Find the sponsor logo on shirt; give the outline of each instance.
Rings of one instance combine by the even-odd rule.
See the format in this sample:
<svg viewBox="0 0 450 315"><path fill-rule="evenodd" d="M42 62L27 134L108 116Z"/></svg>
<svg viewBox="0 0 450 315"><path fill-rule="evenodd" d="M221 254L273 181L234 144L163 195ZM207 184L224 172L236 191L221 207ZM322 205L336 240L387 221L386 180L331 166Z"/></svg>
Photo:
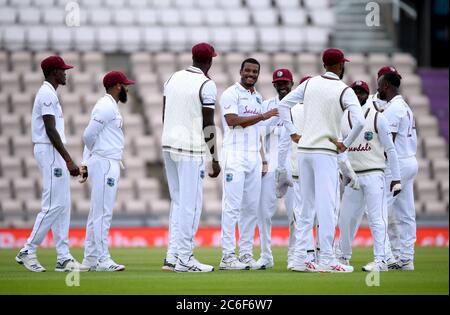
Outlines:
<svg viewBox="0 0 450 315"><path fill-rule="evenodd" d="M359 144L359 146L355 147L351 147L347 150L350 152L368 152L372 150L372 149L369 143L364 144L366 145Z"/></svg>
<svg viewBox="0 0 450 315"><path fill-rule="evenodd" d="M206 171L202 170L200 172L200 178L202 178L202 180L205 176L205 172Z"/></svg>
<svg viewBox="0 0 450 315"><path fill-rule="evenodd" d="M244 114L260 114L260 111L258 109L254 108L250 108L247 106L245 106L244 110Z"/></svg>
<svg viewBox="0 0 450 315"><path fill-rule="evenodd" d="M226 176L226 180L227 182L231 182L233 179L233 174L229 173L227 173Z"/></svg>

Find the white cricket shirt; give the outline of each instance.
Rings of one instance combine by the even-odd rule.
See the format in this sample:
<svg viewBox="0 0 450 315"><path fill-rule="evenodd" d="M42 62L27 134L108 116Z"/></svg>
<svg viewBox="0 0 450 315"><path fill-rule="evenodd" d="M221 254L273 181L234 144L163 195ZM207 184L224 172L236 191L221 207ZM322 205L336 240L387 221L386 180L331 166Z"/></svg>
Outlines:
<svg viewBox="0 0 450 315"><path fill-rule="evenodd" d="M45 80L37 93L33 104L31 125L32 131L32 141L34 144L39 143L51 143L47 135L43 119L43 115L51 115L55 117L55 127L64 145L66 143L64 119L62 111L56 91L52 85Z"/></svg>

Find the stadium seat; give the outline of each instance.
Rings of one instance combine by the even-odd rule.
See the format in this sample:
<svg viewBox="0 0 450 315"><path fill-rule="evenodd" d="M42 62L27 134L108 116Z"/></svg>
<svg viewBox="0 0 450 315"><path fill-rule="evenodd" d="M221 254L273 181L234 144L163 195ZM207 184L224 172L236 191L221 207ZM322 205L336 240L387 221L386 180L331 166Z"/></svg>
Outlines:
<svg viewBox="0 0 450 315"><path fill-rule="evenodd" d="M329 38L329 32L326 28L316 27L312 26L314 27L306 27L305 30L305 41L307 46L307 50L309 51L316 52L322 52L324 48L325 49L328 44Z"/></svg>
<svg viewBox="0 0 450 315"><path fill-rule="evenodd" d="M212 35L212 44L218 52L228 52L232 50L234 45L234 34L232 29L225 27L217 27L219 28L214 28L213 27L211 37Z"/></svg>
<svg viewBox="0 0 450 315"><path fill-rule="evenodd" d="M24 25L36 25L40 23L41 13L39 9L31 7L26 7L28 8L21 8L18 12L18 20L19 24Z"/></svg>
<svg viewBox="0 0 450 315"><path fill-rule="evenodd" d="M127 214L128 215L136 215L141 216L147 214L148 210L148 205L145 201L139 200L127 200L124 204L124 209L123 209Z"/></svg>
<svg viewBox="0 0 450 315"><path fill-rule="evenodd" d="M14 219L18 220L13 222L23 221L25 218L25 214L23 202L18 200L0 200L0 206L2 210L5 220L10 219Z"/></svg>
<svg viewBox="0 0 450 315"><path fill-rule="evenodd" d="M72 71L70 74L69 78L70 82L70 89L73 93L76 90L77 93L84 94L89 94L93 92L93 73L89 72L80 72Z"/></svg>
<svg viewBox="0 0 450 315"><path fill-rule="evenodd" d="M154 52L158 52L162 50L164 46L164 40L165 36L163 30L163 28L159 27L155 27L151 28L145 28L144 31L144 50L147 51Z"/></svg>
<svg viewBox="0 0 450 315"><path fill-rule="evenodd" d="M307 16L305 11L301 9L296 9L292 8L294 9L284 10L280 11L280 15L283 26L290 27L296 27L303 26L306 24L307 20ZM291 32L297 32L301 30L290 28Z"/></svg>
<svg viewBox="0 0 450 315"><path fill-rule="evenodd" d="M127 0L127 5L131 8L139 8L139 10L146 8L148 4L147 0Z"/></svg>
<svg viewBox="0 0 450 315"><path fill-rule="evenodd" d="M0 122L1 134L4 136L15 136L19 134L22 134L22 123L21 116L17 114L11 114L5 116L1 116L0 118Z"/></svg>
<svg viewBox="0 0 450 315"><path fill-rule="evenodd" d="M0 200L8 200L12 199L13 195L13 193L11 181L12 180L8 179L0 177Z"/></svg>
<svg viewBox="0 0 450 315"><path fill-rule="evenodd" d="M17 136L11 138L12 148L13 152L12 150L14 156L20 158L24 158L29 156L33 156L33 147L31 144L31 138L27 135L15 135Z"/></svg>
<svg viewBox="0 0 450 315"><path fill-rule="evenodd" d="M227 18L226 13L224 10L218 9L213 9L209 10L204 13L204 16L206 25L211 26L224 26L227 22Z"/></svg>
<svg viewBox="0 0 450 315"><path fill-rule="evenodd" d="M33 225L37 215L41 210L42 204L40 199L32 198L34 199L25 200L23 201L25 216L25 220L29 223L30 227Z"/></svg>
<svg viewBox="0 0 450 315"><path fill-rule="evenodd" d="M442 180L439 183L441 200L447 202L448 205L449 199L449 179L447 178Z"/></svg>
<svg viewBox="0 0 450 315"><path fill-rule="evenodd" d="M71 93L65 92L67 93L62 93L59 96L60 103L62 107L63 115L68 117L81 114L85 112L83 104L81 102L81 98L80 93L74 92L76 93ZM70 128L67 127L68 122L66 120L66 134L70 133Z"/></svg>
<svg viewBox="0 0 450 315"><path fill-rule="evenodd" d="M10 137L6 136L0 135L0 152L2 152L2 155L6 156L11 155L10 142Z"/></svg>
<svg viewBox="0 0 450 315"><path fill-rule="evenodd" d="M258 9L252 11L252 19L256 26L274 26L278 24L279 17L276 11L272 9Z"/></svg>
<svg viewBox="0 0 450 315"><path fill-rule="evenodd" d="M417 159L418 165L418 171L417 180L423 180L421 179L430 180L431 178L432 172L431 174L430 160L421 158L418 157Z"/></svg>
<svg viewBox="0 0 450 315"><path fill-rule="evenodd" d="M112 15L112 20L115 25L120 26L129 26L134 24L136 20L136 14L135 16L136 10L131 9L117 8L113 10Z"/></svg>
<svg viewBox="0 0 450 315"><path fill-rule="evenodd" d="M7 7L2 7L2 10L0 10L0 25L11 25L15 24L18 13L18 12L15 8Z"/></svg>
<svg viewBox="0 0 450 315"><path fill-rule="evenodd" d="M150 202L153 200L160 199L160 183L158 179L154 178L141 178L137 180L137 188L138 198L141 200Z"/></svg>
<svg viewBox="0 0 450 315"><path fill-rule="evenodd" d="M66 13L63 6L58 8L53 7L51 8L46 8L43 12L43 24L46 25L63 25L64 22L65 24L65 19Z"/></svg>
<svg viewBox="0 0 450 315"><path fill-rule="evenodd" d="M407 95L409 96L405 96L408 104L413 112L415 117L421 116L429 116L430 114L430 101L428 97L424 95Z"/></svg>
<svg viewBox="0 0 450 315"><path fill-rule="evenodd" d="M168 219L170 207L170 203L168 200L164 199L155 199L157 200L152 200L149 204L151 213L157 216L166 216Z"/></svg>
<svg viewBox="0 0 450 315"><path fill-rule="evenodd" d="M421 137L434 137L438 135L438 122L436 117L431 115L415 115L416 124L417 130L417 134Z"/></svg>
<svg viewBox="0 0 450 315"><path fill-rule="evenodd" d="M103 0L80 0L80 7L89 7L89 10L92 10L92 8L98 8L102 7L103 3Z"/></svg>
<svg viewBox="0 0 450 315"><path fill-rule="evenodd" d="M143 8L144 9L140 9L137 13L137 24L141 26L155 26L157 23L157 18L158 14L155 10L151 9Z"/></svg>
<svg viewBox="0 0 450 315"><path fill-rule="evenodd" d="M24 162L26 177L40 180L41 178L41 174L36 160L34 154L24 158ZM38 184L38 187L41 187L41 184Z"/></svg>
<svg viewBox="0 0 450 315"><path fill-rule="evenodd" d="M162 70L157 72L162 72L162 71L167 72L171 74L177 69L176 61L176 57L174 54L163 52L161 52L156 54L155 53L153 61L156 68L156 69L160 69Z"/></svg>
<svg viewBox="0 0 450 315"><path fill-rule="evenodd" d="M316 54L310 53L301 53L297 55L297 57L298 71L302 77L308 75L310 76L315 75L322 72L322 69L319 69L319 67L318 58Z"/></svg>
<svg viewBox="0 0 450 315"><path fill-rule="evenodd" d="M191 49L190 48L196 44L203 42L206 42L210 43L211 42L211 38L210 29L206 27L191 27L190 30L187 35L188 35L187 42L187 50L191 51ZM192 64L192 59L191 62Z"/></svg>
<svg viewBox="0 0 450 315"><path fill-rule="evenodd" d="M424 138L423 141L424 149L424 153L428 158L432 159L443 158L447 158L448 156L448 146L446 142L443 138L439 137L436 137L432 138Z"/></svg>
<svg viewBox="0 0 450 315"><path fill-rule="evenodd" d="M384 66L391 65L391 63L387 54L383 53L369 53L368 56L367 60L369 68L369 72L375 74L376 74L380 68Z"/></svg>
<svg viewBox="0 0 450 315"><path fill-rule="evenodd" d="M418 199L422 201L426 201L426 202L439 200L439 191L437 186L437 182L436 182L432 180L423 180L419 181L415 181L414 183L415 187L415 195L416 193Z"/></svg>
<svg viewBox="0 0 450 315"><path fill-rule="evenodd" d="M447 159L433 159L435 160L431 160L431 162L433 173L433 178L436 180L444 180L449 178L449 160Z"/></svg>
<svg viewBox="0 0 450 315"><path fill-rule="evenodd" d="M25 31L26 31L25 27L19 26L10 26L9 28L8 26L8 31L5 31L3 35L3 40L4 44L3 45L7 50L12 51L22 51L25 47L26 40L25 37Z"/></svg>
<svg viewBox="0 0 450 315"><path fill-rule="evenodd" d="M163 9L159 10L157 15L159 23L164 26L177 26L181 25L181 20L180 11L172 9L173 8L165 8L167 9Z"/></svg>
<svg viewBox="0 0 450 315"><path fill-rule="evenodd" d="M59 54L67 64L72 65L76 68L74 69L80 70L81 68L81 61L80 54L77 52L64 52L60 54Z"/></svg>
<svg viewBox="0 0 450 315"><path fill-rule="evenodd" d="M407 95L423 94L422 93L422 87L421 80L419 76L414 74L411 74L403 76L402 77L400 89L403 92Z"/></svg>
<svg viewBox="0 0 450 315"><path fill-rule="evenodd" d="M28 51L23 51L19 52L12 53L10 59L11 66L13 71L21 74L26 72L30 72L32 69L32 56L30 52Z"/></svg>
<svg viewBox="0 0 450 315"><path fill-rule="evenodd" d="M124 158L123 162L125 167L125 169L123 172L125 178L131 178L129 179L136 178L140 178L144 176L142 175L146 173L145 172L144 166L145 168L144 161L140 158Z"/></svg>
<svg viewBox="0 0 450 315"><path fill-rule="evenodd" d="M105 71L104 57L103 53L97 52L85 52L82 57L83 69L85 72L96 73L104 73Z"/></svg>
<svg viewBox="0 0 450 315"><path fill-rule="evenodd" d="M120 204L120 201L135 200L136 198L134 183L134 180L131 178L120 178L118 185L119 185L118 191L117 194L117 199Z"/></svg>
<svg viewBox="0 0 450 315"><path fill-rule="evenodd" d="M366 74L367 72L367 63L366 59L364 55L360 53L348 53L350 54L346 54L346 58L350 60L350 62L346 64L346 74L348 74L352 77L352 81L358 80L357 77L360 74Z"/></svg>
<svg viewBox="0 0 450 315"><path fill-rule="evenodd" d="M336 22L335 19L335 15L333 11L329 10L317 9L319 10L314 10L309 12L309 15L311 19L313 25L321 27L326 27L330 28L334 26Z"/></svg>
<svg viewBox="0 0 450 315"><path fill-rule="evenodd" d="M187 45L187 36L188 32L186 28L180 27L169 27L165 29L165 33L166 45L169 50L175 52L179 52L184 51L188 48Z"/></svg>
<svg viewBox="0 0 450 315"><path fill-rule="evenodd" d="M80 26L82 27L76 27L74 31L74 48L78 51L82 52L93 51L95 47L95 28L90 27L86 27Z"/></svg>
<svg viewBox="0 0 450 315"><path fill-rule="evenodd" d="M245 52L252 52L256 50L257 50L256 32L256 28L250 27L239 27L234 29L235 37L236 42L235 44L237 49L238 47L240 51Z"/></svg>
<svg viewBox="0 0 450 315"><path fill-rule="evenodd" d="M73 43L73 35L74 33L68 28L64 26L60 26L62 27L55 27L50 30L50 48L55 51L61 52L64 51L68 51L72 49Z"/></svg>
<svg viewBox="0 0 450 315"><path fill-rule="evenodd" d="M292 29L292 27L282 27L281 30L281 37L282 41L281 50L287 52L298 52L304 50L305 50L305 33L303 29L295 30Z"/></svg>
<svg viewBox="0 0 450 315"><path fill-rule="evenodd" d="M81 184L77 181L72 180L70 184L70 188L71 198L73 200L80 200L87 199L90 195L90 189L88 193L88 185L86 184Z"/></svg>
<svg viewBox="0 0 450 315"><path fill-rule="evenodd" d="M22 75L24 88L26 93L31 93L34 95L36 93L43 83L44 79L43 73L41 71L37 71L35 72L29 72L25 73ZM28 105L28 109L29 109L28 113L30 113L33 102L33 98L32 96L31 100Z"/></svg>
<svg viewBox="0 0 450 315"><path fill-rule="evenodd" d="M407 53L394 53L392 57L392 63L396 68L399 72L399 73L404 75L414 73L416 69L416 61L413 56Z"/></svg>
<svg viewBox="0 0 450 315"><path fill-rule="evenodd" d="M162 1L158 0L148 0L149 4L150 7L161 8L168 8L172 6L173 6L173 0Z"/></svg>
<svg viewBox="0 0 450 315"><path fill-rule="evenodd" d="M97 42L100 49L104 52L111 53L117 51L119 47L119 42L118 33L115 29L110 27L111 26L105 26L97 29Z"/></svg>
<svg viewBox="0 0 450 315"><path fill-rule="evenodd" d="M9 70L9 65L7 53L6 51L0 51L0 72L5 72ZM1 37L0 39L1 41Z"/></svg>
<svg viewBox="0 0 450 315"><path fill-rule="evenodd" d="M236 27L236 26L241 27L248 27L250 24L250 14L248 10L244 9L240 8L242 9L230 9L226 10L226 20L228 24L228 25Z"/></svg>
<svg viewBox="0 0 450 315"><path fill-rule="evenodd" d="M294 61L294 57L293 54L289 53L278 53L273 56L273 61L274 67L273 65L273 70L281 68L285 68L289 69L293 73L297 71L297 68ZM294 80L296 80L295 77Z"/></svg>
<svg viewBox="0 0 450 315"><path fill-rule="evenodd" d="M12 179L23 177L22 163L21 159L15 157L1 156L0 159L1 172L2 176L3 177L7 178Z"/></svg>
<svg viewBox="0 0 450 315"><path fill-rule="evenodd" d="M276 27L258 27L257 30L259 40L260 44L260 48L264 51L269 52L276 52L280 50L281 44L281 37L280 28Z"/></svg>
<svg viewBox="0 0 450 315"><path fill-rule="evenodd" d="M32 2L33 6L41 8L45 8L46 9L51 8L55 6L55 0L33 0Z"/></svg>
<svg viewBox="0 0 450 315"><path fill-rule="evenodd" d="M328 7L329 5L329 1L327 0L303 0L303 2L306 8L311 9L324 9Z"/></svg>
<svg viewBox="0 0 450 315"><path fill-rule="evenodd" d="M202 11L197 9L191 8L187 8L182 10L181 9L180 15L181 21L180 25L181 24L188 26L199 26L204 24L204 15Z"/></svg>
<svg viewBox="0 0 450 315"><path fill-rule="evenodd" d="M301 7L300 6L300 1L298 0L276 0L274 1L276 6L277 7L284 10L286 10L284 9L290 10Z"/></svg>
<svg viewBox="0 0 450 315"><path fill-rule="evenodd" d="M27 46L30 50L35 51L40 51L48 49L49 45L49 29L45 27L41 26L31 26L27 28L26 36L27 42Z"/></svg>
<svg viewBox="0 0 450 315"><path fill-rule="evenodd" d="M13 183L15 199L23 201L29 200L33 200L37 198L38 198L38 193L36 188L36 184L34 178L16 178L11 182Z"/></svg>
<svg viewBox="0 0 450 315"><path fill-rule="evenodd" d="M104 6L110 8L108 7L115 8L122 8L125 6L126 0L102 0L104 1L103 4Z"/></svg>
<svg viewBox="0 0 450 315"><path fill-rule="evenodd" d="M129 53L140 50L142 45L142 33L140 28L136 27L124 27L119 29L119 46L121 51L124 52Z"/></svg>
<svg viewBox="0 0 450 315"><path fill-rule="evenodd" d="M89 13L88 17L89 21L90 24L95 27L100 26L111 26L112 18L112 10L104 8L92 8L94 9L89 9Z"/></svg>
<svg viewBox="0 0 450 315"><path fill-rule="evenodd" d="M428 215L443 215L448 213L448 203L437 201L428 201L424 203L424 212Z"/></svg>
<svg viewBox="0 0 450 315"><path fill-rule="evenodd" d="M134 139L133 143L135 150L137 156L143 158L148 161L153 163L158 161L160 157L159 153L160 149L161 148L156 146L156 143L154 138L149 136L141 136L140 137L136 137L132 138Z"/></svg>
<svg viewBox="0 0 450 315"><path fill-rule="evenodd" d="M73 204L72 208L73 210L71 211L75 211L78 215L86 216L89 214L90 208L90 200L88 199L77 200L76 202L72 200Z"/></svg>

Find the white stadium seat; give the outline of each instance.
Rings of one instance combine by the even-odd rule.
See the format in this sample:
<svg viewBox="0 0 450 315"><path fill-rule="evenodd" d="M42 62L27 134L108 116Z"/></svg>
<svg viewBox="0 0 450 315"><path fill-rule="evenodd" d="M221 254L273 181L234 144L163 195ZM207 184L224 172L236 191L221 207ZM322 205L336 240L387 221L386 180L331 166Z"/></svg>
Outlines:
<svg viewBox="0 0 450 315"><path fill-rule="evenodd" d="M157 52L162 50L164 46L164 40L165 36L163 32L163 28L159 27L154 27L150 28L146 27L145 29L144 27L144 50L149 51Z"/></svg>
<svg viewBox="0 0 450 315"><path fill-rule="evenodd" d="M281 30L282 49L283 51L294 52L298 52L304 50L305 50L304 44L305 42L305 35L303 29L294 29L291 27L282 27Z"/></svg>
<svg viewBox="0 0 450 315"><path fill-rule="evenodd" d="M306 24L307 18L306 13L304 10L300 9L290 9L288 10L284 10L280 11L281 19L283 23L283 25L288 26L302 26Z"/></svg>
<svg viewBox="0 0 450 315"><path fill-rule="evenodd" d="M26 29L24 27L18 26L12 26L8 28L7 32L6 29L3 34L4 47L8 50L11 51L16 51L23 50L25 47L25 33Z"/></svg>
<svg viewBox="0 0 450 315"><path fill-rule="evenodd" d="M102 27L97 29L97 40L99 48L104 52L115 52L118 48L119 41L118 40L118 34L114 28L108 27Z"/></svg>
<svg viewBox="0 0 450 315"><path fill-rule="evenodd" d="M246 3L249 8L253 9L266 8L270 8L271 6L271 0L246 0Z"/></svg>
<svg viewBox="0 0 450 315"><path fill-rule="evenodd" d="M67 13L65 12L64 8L48 8L43 11L43 23L46 25L61 25L65 22L65 18Z"/></svg>
<svg viewBox="0 0 450 315"><path fill-rule="evenodd" d="M222 1L224 0L219 0L217 4L224 8L239 8L243 5L242 4L241 0L230 0Z"/></svg>
<svg viewBox="0 0 450 315"><path fill-rule="evenodd" d="M103 53L97 52L90 52L88 53L84 53L82 57L83 69L85 72L98 73L102 73L105 71L105 67L104 62L105 64Z"/></svg>
<svg viewBox="0 0 450 315"><path fill-rule="evenodd" d="M195 2L196 6L200 8L204 8L208 9L208 11L213 9L214 8L218 6L218 2L220 2L220 0L195 0Z"/></svg>
<svg viewBox="0 0 450 315"><path fill-rule="evenodd" d="M136 21L136 10L131 9L117 8L112 12L112 19L114 23L115 24L119 26L128 26L133 25Z"/></svg>
<svg viewBox="0 0 450 315"><path fill-rule="evenodd" d="M195 28L190 28L190 32L188 34L188 48L189 48L194 45L201 42L211 42L211 36L210 29L206 27L193 27Z"/></svg>
<svg viewBox="0 0 450 315"><path fill-rule="evenodd" d="M187 37L188 31L186 28L180 27L170 27L165 29L166 33L166 40L167 48L171 51L179 52L187 49Z"/></svg>
<svg viewBox="0 0 450 315"><path fill-rule="evenodd" d="M195 5L195 0L172 0L173 4L174 7L179 8L186 9L193 8Z"/></svg>
<svg viewBox="0 0 450 315"><path fill-rule="evenodd" d="M199 26L204 24L204 20L203 11L196 9L185 9L181 11L181 23L187 26Z"/></svg>
<svg viewBox="0 0 450 315"><path fill-rule="evenodd" d="M307 48L309 51L320 52L324 49L325 49L328 44L329 36L329 32L327 29L318 27L307 27L305 28L306 40Z"/></svg>
<svg viewBox="0 0 450 315"><path fill-rule="evenodd" d="M235 29L236 48L244 52L251 52L256 50L257 43L256 38L256 29L252 27L240 27Z"/></svg>
<svg viewBox="0 0 450 315"><path fill-rule="evenodd" d="M226 17L227 23L231 26L237 26L248 27L250 24L250 14L248 10L246 9L229 9L227 10L226 11Z"/></svg>
<svg viewBox="0 0 450 315"><path fill-rule="evenodd" d="M136 8L142 9L147 7L148 3L148 1L146 0L127 0L127 5L131 8Z"/></svg>
<svg viewBox="0 0 450 315"><path fill-rule="evenodd" d="M51 28L50 33L50 46L52 50L60 52L63 51L69 51L72 49L73 43L73 36L74 34L70 28L63 26L59 27L57 27Z"/></svg>
<svg viewBox="0 0 450 315"><path fill-rule="evenodd" d="M0 85L1 89L4 93L6 91L9 93L16 93L20 92L21 88L19 77L19 72L4 72L0 73Z"/></svg>
<svg viewBox="0 0 450 315"><path fill-rule="evenodd" d="M209 10L209 9L205 11L204 15L206 24L212 26L222 26L226 24L227 23L227 19L226 12L223 10L217 9L213 9Z"/></svg>
<svg viewBox="0 0 450 315"><path fill-rule="evenodd" d="M18 15L19 19L18 19L20 24L23 25L35 25L40 23L41 13L39 9L31 7L27 8L23 8L19 10Z"/></svg>
<svg viewBox="0 0 450 315"><path fill-rule="evenodd" d="M276 27L261 27L259 28L258 29L258 35L260 43L260 47L263 51L272 52L276 52L280 50L281 46L281 35L280 28Z"/></svg>
<svg viewBox="0 0 450 315"><path fill-rule="evenodd" d="M234 45L234 33L232 29L225 27L221 27L219 28L213 28L212 31L212 41L214 46L217 51L222 52L227 52L232 50Z"/></svg>
<svg viewBox="0 0 450 315"><path fill-rule="evenodd" d="M300 1L298 0L275 0L275 3L278 8L285 9L294 9L300 7Z"/></svg>
<svg viewBox="0 0 450 315"><path fill-rule="evenodd" d="M328 7L329 5L329 1L327 0L303 0L304 3L307 8L312 9L323 9Z"/></svg>
<svg viewBox="0 0 450 315"><path fill-rule="evenodd" d="M21 74L26 72L30 72L32 69L32 57L31 52L27 51L22 51L18 52L12 53L10 59L12 70Z"/></svg>
<svg viewBox="0 0 450 315"><path fill-rule="evenodd" d="M83 27L76 27L74 31L74 47L76 50L81 52L92 51L94 50L96 46L95 39L95 28L89 27L85 27L81 26Z"/></svg>
<svg viewBox="0 0 450 315"><path fill-rule="evenodd" d="M310 12L309 11L310 18L311 16L312 23L314 26L333 27L335 24L335 15L333 11L331 10L325 10L322 9L318 10L314 10Z"/></svg>
<svg viewBox="0 0 450 315"><path fill-rule="evenodd" d="M28 27L27 32L27 44L29 49L33 51L40 51L48 49L49 45L49 29L46 27L38 26L34 26L32 27Z"/></svg>
<svg viewBox="0 0 450 315"><path fill-rule="evenodd" d="M124 0L102 0L104 1L103 4L105 7L118 8L122 8L122 10L126 3L126 1Z"/></svg>
<svg viewBox="0 0 450 315"><path fill-rule="evenodd" d="M159 23L164 26L177 26L181 24L181 18L180 13L178 10L170 9L160 9L162 10L158 11L158 15Z"/></svg>
<svg viewBox="0 0 450 315"><path fill-rule="evenodd" d="M93 9L90 9L89 14L89 22L94 26L108 26L111 24L112 18L112 11L104 8L97 8Z"/></svg>
<svg viewBox="0 0 450 315"><path fill-rule="evenodd" d="M17 14L17 10L13 8L7 7L2 7L2 9L0 11L0 25L11 25L15 23L16 21Z"/></svg>
<svg viewBox="0 0 450 315"><path fill-rule="evenodd" d="M137 24L141 25L142 26L153 26L157 24L157 16L158 14L156 10L150 9L142 9L137 12Z"/></svg>
<svg viewBox="0 0 450 315"><path fill-rule="evenodd" d="M120 49L124 52L132 52L140 50L142 41L142 32L141 28L135 27L124 27L119 29L119 45Z"/></svg>
<svg viewBox="0 0 450 315"><path fill-rule="evenodd" d="M252 11L252 15L255 25L260 26L273 26L278 24L278 15L276 11L272 9L258 9Z"/></svg>

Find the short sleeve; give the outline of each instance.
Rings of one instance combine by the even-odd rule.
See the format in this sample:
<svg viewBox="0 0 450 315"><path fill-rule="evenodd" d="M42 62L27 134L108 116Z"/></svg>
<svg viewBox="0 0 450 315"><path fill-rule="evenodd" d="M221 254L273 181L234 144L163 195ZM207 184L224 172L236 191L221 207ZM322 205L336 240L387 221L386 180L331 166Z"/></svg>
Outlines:
<svg viewBox="0 0 450 315"><path fill-rule="evenodd" d="M402 113L400 109L396 106L394 107L388 108L388 110L384 111L384 115L388 122L390 131L394 133L398 133L400 123L402 118Z"/></svg>
<svg viewBox="0 0 450 315"><path fill-rule="evenodd" d="M56 105L56 100L49 94L43 94L43 93L38 96L38 100L37 101L41 108L41 114L42 116L47 115L57 116L56 109L57 103Z"/></svg>
<svg viewBox="0 0 450 315"><path fill-rule="evenodd" d="M201 97L202 103L204 107L213 108L216 102L217 96L217 88L215 83L211 80L209 80L202 86L201 93Z"/></svg>
<svg viewBox="0 0 450 315"><path fill-rule="evenodd" d="M222 112L222 115L231 114L239 114L238 105L239 96L232 90L228 90L223 93L221 98L220 100L220 104Z"/></svg>

